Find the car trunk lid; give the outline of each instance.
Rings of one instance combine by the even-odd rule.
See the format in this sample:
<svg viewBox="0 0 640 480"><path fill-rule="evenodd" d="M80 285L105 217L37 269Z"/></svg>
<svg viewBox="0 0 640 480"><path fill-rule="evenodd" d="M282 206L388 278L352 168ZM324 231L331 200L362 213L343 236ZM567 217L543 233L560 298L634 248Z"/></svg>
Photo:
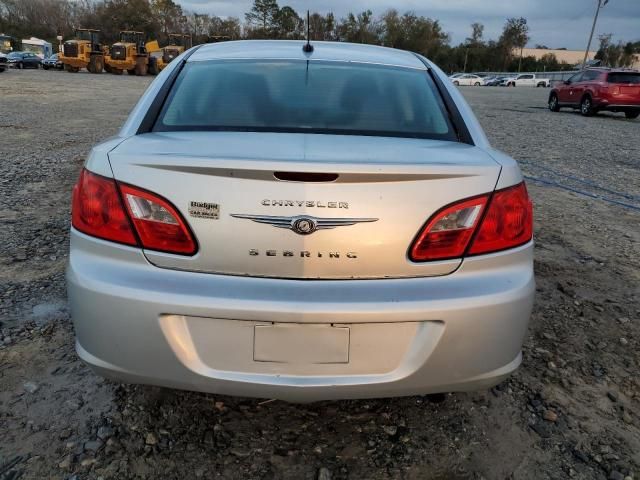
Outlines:
<svg viewBox="0 0 640 480"><path fill-rule="evenodd" d="M108 155L116 179L159 194L175 205L191 227L199 245L198 254L188 257L145 250L145 255L151 263L159 267L211 273L268 277L322 279L412 277L450 274L459 266L461 259L424 263L410 262L408 252L412 241L429 217L446 205L461 199L493 191L500 172L500 165L481 149L462 143L418 139L309 134L217 132L170 132L139 135L129 138Z"/></svg>

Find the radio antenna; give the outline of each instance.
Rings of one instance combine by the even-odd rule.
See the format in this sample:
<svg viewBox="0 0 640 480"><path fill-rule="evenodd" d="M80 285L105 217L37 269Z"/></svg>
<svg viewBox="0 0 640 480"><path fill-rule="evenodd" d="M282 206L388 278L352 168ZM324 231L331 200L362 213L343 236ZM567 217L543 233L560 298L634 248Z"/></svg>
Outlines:
<svg viewBox="0 0 640 480"><path fill-rule="evenodd" d="M307 14L307 42L303 47L303 51L306 53L310 53L314 51L314 48L312 44L311 46L310 39L310 13L308 9Z"/></svg>

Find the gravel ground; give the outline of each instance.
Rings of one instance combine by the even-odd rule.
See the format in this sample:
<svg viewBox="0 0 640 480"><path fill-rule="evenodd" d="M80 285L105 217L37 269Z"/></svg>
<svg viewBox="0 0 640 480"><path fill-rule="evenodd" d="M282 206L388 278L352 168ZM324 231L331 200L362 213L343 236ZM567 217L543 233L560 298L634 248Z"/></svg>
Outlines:
<svg viewBox="0 0 640 480"><path fill-rule="evenodd" d="M552 113L545 109L547 89L468 88L464 90L493 144L521 161L535 203L537 298L520 371L491 391L447 395L440 399L419 397L297 405L116 384L98 378L76 358L66 304L63 274L68 248L70 192L90 145L116 132L150 79L44 71L9 71L0 75L0 479L121 479L126 478L367 479L636 479L640 477L640 172L640 123L612 114L586 119L572 112Z"/></svg>

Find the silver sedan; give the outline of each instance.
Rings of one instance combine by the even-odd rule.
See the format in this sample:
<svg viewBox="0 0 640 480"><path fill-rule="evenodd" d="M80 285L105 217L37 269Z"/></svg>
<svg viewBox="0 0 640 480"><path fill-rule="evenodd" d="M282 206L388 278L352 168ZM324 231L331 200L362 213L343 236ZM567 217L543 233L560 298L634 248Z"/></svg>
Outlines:
<svg viewBox="0 0 640 480"><path fill-rule="evenodd" d="M71 248L67 278L78 355L98 373L122 381L233 395L286 399L290 401L395 396L484 389L498 383L518 367L534 296L532 205L516 161L491 148L472 111L444 73L427 59L409 52L364 45L316 42L312 49L297 41L241 41L205 45L188 50L163 70L146 91L117 136L92 148L73 193Z"/></svg>

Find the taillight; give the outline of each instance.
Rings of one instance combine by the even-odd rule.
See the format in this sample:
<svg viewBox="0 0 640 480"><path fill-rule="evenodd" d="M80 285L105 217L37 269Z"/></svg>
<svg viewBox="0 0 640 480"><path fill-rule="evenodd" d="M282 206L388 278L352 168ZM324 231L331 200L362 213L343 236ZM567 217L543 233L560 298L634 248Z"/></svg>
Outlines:
<svg viewBox="0 0 640 480"><path fill-rule="evenodd" d="M533 207L524 182L512 187L494 192L490 201L489 206L469 249L468 254L473 255L484 254L516 247L524 244L531 240L533 232Z"/></svg>
<svg viewBox="0 0 640 480"><path fill-rule="evenodd" d="M186 255L191 255L196 252L197 246L193 236L182 217L168 201L150 192L125 184L120 184L120 188L127 210L134 225L143 247L147 249Z"/></svg>
<svg viewBox="0 0 640 480"><path fill-rule="evenodd" d="M532 237L533 222L532 207L524 182L517 185L493 193L460 201L441 210L432 216L415 240L410 250L410 260L419 262L452 259L470 255L486 254L515 247L527 243Z"/></svg>
<svg viewBox="0 0 640 480"><path fill-rule="evenodd" d="M114 180L83 170L73 192L72 221L74 228L86 234L107 240L148 249L178 254L191 255L197 251L197 245L192 234L182 217L168 201L152 193L129 185L119 184Z"/></svg>
<svg viewBox="0 0 640 480"><path fill-rule="evenodd" d="M462 257L486 206L489 195L484 196L468 199L446 207L435 214L427 223L415 241L411 250L410 257L412 261L422 261L441 260Z"/></svg>
<svg viewBox="0 0 640 480"><path fill-rule="evenodd" d="M123 207L116 183L113 179L100 176L83 169L73 191L72 210L72 225L79 231L92 236L129 245L137 245L138 243L127 215Z"/></svg>

